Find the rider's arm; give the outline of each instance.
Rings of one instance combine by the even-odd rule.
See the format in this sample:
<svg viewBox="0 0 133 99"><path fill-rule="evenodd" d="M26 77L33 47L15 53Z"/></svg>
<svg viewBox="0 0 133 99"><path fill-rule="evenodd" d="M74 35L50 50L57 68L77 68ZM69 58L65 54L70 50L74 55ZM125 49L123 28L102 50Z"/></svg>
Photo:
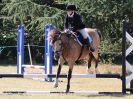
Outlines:
<svg viewBox="0 0 133 99"><path fill-rule="evenodd" d="M85 28L85 26L80 15L78 14L76 14L76 20L78 20L76 23L76 25L77 29L81 29Z"/></svg>
<svg viewBox="0 0 133 99"><path fill-rule="evenodd" d="M80 15L76 15L78 16L76 17L78 21L77 20L77 24L78 28L82 23L82 20Z"/></svg>

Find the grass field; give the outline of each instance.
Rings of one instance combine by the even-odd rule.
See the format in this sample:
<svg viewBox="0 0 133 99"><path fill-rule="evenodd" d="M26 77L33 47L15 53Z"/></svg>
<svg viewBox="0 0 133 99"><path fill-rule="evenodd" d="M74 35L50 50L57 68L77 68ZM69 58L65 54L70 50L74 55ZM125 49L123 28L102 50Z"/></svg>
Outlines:
<svg viewBox="0 0 133 99"><path fill-rule="evenodd" d="M2 78L0 82L0 91L12 91L16 90L23 91L27 90L30 91L64 91L66 88L66 82L68 80L63 78L59 80L64 81L59 83L59 87L57 88L53 88L53 82L43 82L38 80L34 81L29 79L21 78ZM108 79L84 78L72 78L71 83L71 87L70 91L111 91L109 92L121 91L121 80L117 79ZM1 96L0 94L0 99L89 99L115 99L133 99L133 95L124 95L126 96L120 95L88 95L62 94L24 94L20 94L8 95L2 94ZM113 65L100 65L99 69L101 73L121 73L121 66ZM16 72L16 70L15 66L0 66L0 73L12 73ZM86 66L77 66L75 65L73 72L74 73L87 73L86 70ZM32 72L36 72L38 73L43 72L43 71L32 69L27 69L26 71L31 73ZM62 73L67 73L68 71L68 66L64 66L62 69ZM53 71L56 72L57 66L54 66Z"/></svg>

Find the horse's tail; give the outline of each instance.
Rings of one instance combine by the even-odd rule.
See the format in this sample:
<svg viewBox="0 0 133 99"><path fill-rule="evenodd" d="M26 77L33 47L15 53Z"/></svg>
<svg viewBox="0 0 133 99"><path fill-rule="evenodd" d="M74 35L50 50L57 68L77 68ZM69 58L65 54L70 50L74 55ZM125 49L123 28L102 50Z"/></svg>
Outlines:
<svg viewBox="0 0 133 99"><path fill-rule="evenodd" d="M97 34L98 32L99 38L102 38L102 35L99 29L96 29Z"/></svg>

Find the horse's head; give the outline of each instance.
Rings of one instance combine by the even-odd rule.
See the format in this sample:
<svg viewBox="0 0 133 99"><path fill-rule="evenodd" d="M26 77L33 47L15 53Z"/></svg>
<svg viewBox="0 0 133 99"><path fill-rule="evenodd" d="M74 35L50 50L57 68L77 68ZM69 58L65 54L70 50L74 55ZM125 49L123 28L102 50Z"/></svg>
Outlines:
<svg viewBox="0 0 133 99"><path fill-rule="evenodd" d="M50 35L48 35L50 42L50 43L52 46L54 53L54 55L55 61L56 59L57 61L62 53L63 48L64 50L65 44L68 44L67 41L68 43L68 39L73 38L75 38L77 36L73 33L75 32L70 31L72 30L64 31L62 32L56 29L54 29L48 33ZM65 45L67 46L69 45Z"/></svg>
<svg viewBox="0 0 133 99"><path fill-rule="evenodd" d="M50 44L52 45L54 53L54 56L55 60L58 60L61 54L62 50L62 45L61 36L61 32L59 30L55 29L51 31L50 30L49 36Z"/></svg>

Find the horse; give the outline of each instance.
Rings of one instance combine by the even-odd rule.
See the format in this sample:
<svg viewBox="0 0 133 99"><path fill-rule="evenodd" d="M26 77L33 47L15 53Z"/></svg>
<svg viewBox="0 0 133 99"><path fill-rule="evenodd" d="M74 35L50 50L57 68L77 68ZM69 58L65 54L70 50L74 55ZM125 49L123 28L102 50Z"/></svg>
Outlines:
<svg viewBox="0 0 133 99"><path fill-rule="evenodd" d="M68 93L70 89L70 80L72 76L73 67L76 61L79 60L83 60L88 62L88 72L93 72L90 69L92 60L94 61L95 65L95 72L98 73L99 73L98 67L99 57L100 38L98 33L97 30L98 29L89 28L84 29L86 30L91 37L93 41L91 44L95 50L94 52L89 51L89 46L84 46L78 43L78 41L76 35L71 31L67 32L67 33L59 31L58 29L53 29L53 30L49 32L49 36L48 36L52 46L53 46L54 56L55 59L58 60L58 65L56 77L54 84L55 89L57 86L58 88L58 84L59 80L58 80L62 67L62 66L66 61L68 64L69 68L68 72L67 81L66 93Z"/></svg>

